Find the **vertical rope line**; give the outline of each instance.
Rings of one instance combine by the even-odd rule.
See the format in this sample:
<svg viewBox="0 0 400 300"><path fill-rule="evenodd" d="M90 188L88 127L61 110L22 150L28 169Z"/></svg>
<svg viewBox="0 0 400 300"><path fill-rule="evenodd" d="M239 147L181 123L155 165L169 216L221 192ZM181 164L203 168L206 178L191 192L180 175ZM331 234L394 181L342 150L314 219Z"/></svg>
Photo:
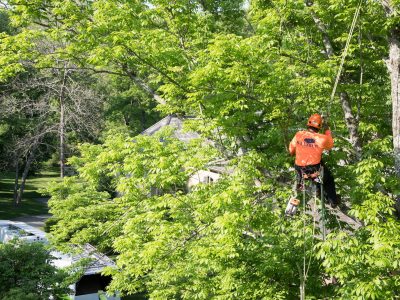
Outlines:
<svg viewBox="0 0 400 300"><path fill-rule="evenodd" d="M362 95L363 87L363 83L364 69L363 65L362 38L362 20L361 22L362 15L362 11L360 11L360 17L359 34L359 38L358 36L359 41L360 59L359 57L360 63L360 72L359 91L359 97L357 105L357 121L358 123L360 118L361 112L360 114L361 109Z"/></svg>
<svg viewBox="0 0 400 300"><path fill-rule="evenodd" d="M314 196L314 203L312 208L313 220L312 240L312 241L310 249L311 248L315 245L314 244L315 231L316 225L316 209L317 205L316 198L317 198L315 194ZM306 278L308 277L308 273L310 268L312 259L312 255L310 255L307 268L306 275L305 273Z"/></svg>
<svg viewBox="0 0 400 300"><path fill-rule="evenodd" d="M310 247L311 249L314 245L315 230L317 221L316 217L317 211L317 200L315 195L314 200L314 204L312 209L313 219L313 227L312 236L311 247ZM310 269L312 258L311 254L310 256L310 260L309 258L308 263L306 274L306 279L308 276L308 272Z"/></svg>
<svg viewBox="0 0 400 300"><path fill-rule="evenodd" d="M363 0L360 0L357 8L353 17L353 18L349 33L344 50L342 54L341 60L338 71L336 77L333 89L331 95L330 100L328 104L327 117L329 117L330 113L331 104L333 101L336 91L341 75L345 59L346 58L350 43L354 30L360 11L362 3Z"/></svg>
<svg viewBox="0 0 400 300"><path fill-rule="evenodd" d="M301 172L302 176L303 188L303 238L304 236L303 245L303 272L302 276L303 278L302 289L301 300L305 300L305 296L306 278L306 219L305 221L306 211L306 182L304 179L303 172Z"/></svg>
<svg viewBox="0 0 400 300"><path fill-rule="evenodd" d="M320 170L321 173L320 178L321 182L320 185L320 190L321 196L320 194L321 202L321 208L322 226L322 234L323 240L324 242L326 237L325 218L325 211L324 194L323 183L324 173L324 169L321 165Z"/></svg>

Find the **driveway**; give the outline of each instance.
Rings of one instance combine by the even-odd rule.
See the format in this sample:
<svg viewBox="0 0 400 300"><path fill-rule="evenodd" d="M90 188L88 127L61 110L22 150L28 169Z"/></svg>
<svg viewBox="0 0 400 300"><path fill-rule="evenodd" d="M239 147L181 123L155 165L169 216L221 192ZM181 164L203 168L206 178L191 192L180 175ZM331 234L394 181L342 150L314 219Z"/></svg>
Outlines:
<svg viewBox="0 0 400 300"><path fill-rule="evenodd" d="M16 221L23 222L33 227L43 230L44 224L44 222L52 215L50 214L46 214L44 215L28 216L24 216L13 219L12 221Z"/></svg>

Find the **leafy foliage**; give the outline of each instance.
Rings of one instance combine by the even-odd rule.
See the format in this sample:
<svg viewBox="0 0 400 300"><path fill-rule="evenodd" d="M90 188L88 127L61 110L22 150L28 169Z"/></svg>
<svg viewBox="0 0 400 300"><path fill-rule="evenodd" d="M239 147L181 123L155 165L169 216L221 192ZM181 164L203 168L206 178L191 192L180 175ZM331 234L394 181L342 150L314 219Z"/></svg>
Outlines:
<svg viewBox="0 0 400 300"><path fill-rule="evenodd" d="M390 1L394 12L389 17L384 8L385 1L364 1L337 91L341 97L330 98L333 83L359 0L283 1L198 0L190 1L120 1L12 0L9 18L19 30L16 34L3 32L0 44L0 80L8 80L28 67L47 68L68 60L74 68L83 68L98 75L99 89L111 97L107 104L110 133L103 144L84 144L79 147L80 155L69 161L78 173L51 188L52 232L53 241L61 246L71 243L94 243L101 251L115 253L118 269L106 271L114 276L110 289L127 293L146 292L154 299L173 298L196 299L290 299L296 297L303 272L301 261L307 260L306 294L310 299L335 298L396 299L398 286L398 222L391 209L399 190L399 180L395 173L392 147L390 85L384 61L388 52L387 36L398 21L399 1ZM324 242L317 241L318 230L310 216L303 215L288 222L280 217L290 192L289 158L285 147L309 114L316 112L328 114L335 138L335 149L324 159L336 175L338 188L354 217L364 222L362 229L343 231L337 221L330 225L332 232ZM171 132L162 132L153 137L141 136L130 137L126 125L134 135L153 122L154 113L148 114L156 106L161 114L194 115L187 125L207 139L186 144L174 138ZM186 185L189 178L201 170L205 170L218 158L229 161L228 171L212 184L202 184L189 189ZM43 51L38 40L51 43L50 51Z"/></svg>
<svg viewBox="0 0 400 300"><path fill-rule="evenodd" d="M68 274L52 265L50 261L53 258L42 243L31 243L15 240L5 244L0 244L0 270L2 275L0 278L0 299L47 299L52 296L56 299L69 291L68 285L62 282L67 278Z"/></svg>
<svg viewBox="0 0 400 300"><path fill-rule="evenodd" d="M327 240L319 245L318 255L323 261L323 265L328 273L339 281L341 287L337 289L338 294L341 299L397 299L400 286L398 270L399 254L399 240L398 236L399 222L393 216L393 200L381 193L371 194L363 204L354 208L352 214L364 222L365 226L353 234L342 232L331 233Z"/></svg>

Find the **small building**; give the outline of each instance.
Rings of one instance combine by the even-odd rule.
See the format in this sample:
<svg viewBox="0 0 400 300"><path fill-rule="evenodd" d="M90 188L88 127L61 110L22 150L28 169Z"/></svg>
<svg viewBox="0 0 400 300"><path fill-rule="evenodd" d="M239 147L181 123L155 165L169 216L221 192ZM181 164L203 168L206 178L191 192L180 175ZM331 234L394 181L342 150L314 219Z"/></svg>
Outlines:
<svg viewBox="0 0 400 300"><path fill-rule="evenodd" d="M120 300L119 295L107 296L104 292L111 281L111 277L102 275L101 272L105 266L115 266L114 262L108 257L98 252L94 247L89 244L85 244L82 248L79 254L69 255L54 250L50 253L56 258L51 262L57 267L62 268L67 267L83 259L89 259L92 261L86 266L84 274L71 288L74 292L70 297L71 299L78 300L99 300L100 295L102 295L102 299L113 300ZM0 220L0 242L5 243L16 238L24 240L28 242L36 242L49 243L44 232L25 223L6 220Z"/></svg>

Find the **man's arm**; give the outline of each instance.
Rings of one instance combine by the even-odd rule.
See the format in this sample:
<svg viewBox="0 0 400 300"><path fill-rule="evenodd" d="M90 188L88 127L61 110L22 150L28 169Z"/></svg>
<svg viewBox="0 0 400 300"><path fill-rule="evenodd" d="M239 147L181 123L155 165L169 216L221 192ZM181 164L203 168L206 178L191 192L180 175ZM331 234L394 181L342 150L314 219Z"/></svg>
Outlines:
<svg viewBox="0 0 400 300"><path fill-rule="evenodd" d="M296 145L297 141L296 139L296 135L295 135L289 145L289 149L290 155L293 155L291 156L295 155L296 151Z"/></svg>
<svg viewBox="0 0 400 300"><path fill-rule="evenodd" d="M325 131L325 134L326 138L324 144L324 150L331 150L333 147L334 143L331 133L330 129L329 129Z"/></svg>

